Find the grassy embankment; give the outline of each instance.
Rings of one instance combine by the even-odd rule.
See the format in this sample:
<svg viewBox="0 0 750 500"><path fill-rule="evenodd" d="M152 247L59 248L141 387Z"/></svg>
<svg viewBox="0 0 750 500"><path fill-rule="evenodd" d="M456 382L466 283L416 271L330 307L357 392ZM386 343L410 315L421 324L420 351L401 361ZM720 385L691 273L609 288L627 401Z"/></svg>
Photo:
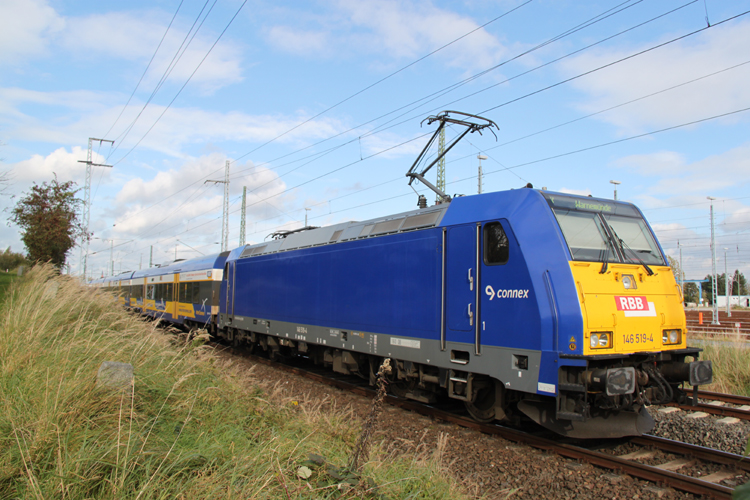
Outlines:
<svg viewBox="0 0 750 500"><path fill-rule="evenodd" d="M0 270L0 297L2 297L6 290L17 276L16 273L8 273Z"/></svg>
<svg viewBox="0 0 750 500"><path fill-rule="evenodd" d="M313 473L307 480L297 476L310 452L326 457L329 463L345 466L358 435L359 425L353 425L349 413L322 410L314 402L282 400L260 389L248 390L248 375L221 364L208 347L182 343L112 305L112 298L83 288L67 277L53 277L49 268L37 268L9 288L3 301L0 329L0 499L23 498L133 498L274 498L371 498L366 485L355 489L343 486L322 468L311 467ZM381 485L377 492L390 498L460 498L442 466L439 455L388 458L376 444L362 474ZM132 363L135 369L134 383L125 391L97 387L95 378L101 363L106 360Z"/></svg>
<svg viewBox="0 0 750 500"><path fill-rule="evenodd" d="M750 348L746 342L723 341L704 337L694 336L688 341L689 345L702 348L701 359L711 360L714 372L713 383L709 386L701 386L702 389L718 392L750 396ZM701 342L689 342L695 340Z"/></svg>

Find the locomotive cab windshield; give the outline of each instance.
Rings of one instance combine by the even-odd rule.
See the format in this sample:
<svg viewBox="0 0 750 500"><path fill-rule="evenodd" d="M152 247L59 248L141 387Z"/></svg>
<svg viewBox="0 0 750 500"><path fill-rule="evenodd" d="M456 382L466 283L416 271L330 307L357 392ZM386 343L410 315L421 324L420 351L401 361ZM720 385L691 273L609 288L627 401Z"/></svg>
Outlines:
<svg viewBox="0 0 750 500"><path fill-rule="evenodd" d="M557 220L570 250L572 260L594 262L644 265L651 275L650 265L662 266L667 265L656 241L642 216L633 206L621 203L596 200L584 201L578 198L568 197L553 194L543 193ZM607 270L605 265L602 270Z"/></svg>

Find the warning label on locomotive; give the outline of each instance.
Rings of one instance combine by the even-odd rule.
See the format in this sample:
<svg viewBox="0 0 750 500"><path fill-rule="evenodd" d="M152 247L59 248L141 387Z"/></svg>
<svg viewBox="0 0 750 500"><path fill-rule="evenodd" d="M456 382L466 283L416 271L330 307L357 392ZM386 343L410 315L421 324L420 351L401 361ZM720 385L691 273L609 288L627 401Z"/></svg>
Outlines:
<svg viewBox="0 0 750 500"><path fill-rule="evenodd" d="M615 299L617 310L622 311L626 317L635 317L656 316L655 306L653 302L648 302L646 296L614 296Z"/></svg>

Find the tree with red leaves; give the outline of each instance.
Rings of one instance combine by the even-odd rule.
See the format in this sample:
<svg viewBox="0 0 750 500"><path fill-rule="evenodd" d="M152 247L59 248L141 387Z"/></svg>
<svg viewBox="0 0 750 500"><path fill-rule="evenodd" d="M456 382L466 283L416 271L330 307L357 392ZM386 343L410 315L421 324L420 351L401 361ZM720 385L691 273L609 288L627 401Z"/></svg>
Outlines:
<svg viewBox="0 0 750 500"><path fill-rule="evenodd" d="M30 192L17 203L9 220L22 228L22 240L27 250L29 260L33 262L50 262L59 268L64 265L67 253L75 244L76 239L84 235L83 228L77 217L77 212L82 200L75 197L76 191L74 182L59 183L56 176L49 184L45 182L40 186L35 183Z"/></svg>

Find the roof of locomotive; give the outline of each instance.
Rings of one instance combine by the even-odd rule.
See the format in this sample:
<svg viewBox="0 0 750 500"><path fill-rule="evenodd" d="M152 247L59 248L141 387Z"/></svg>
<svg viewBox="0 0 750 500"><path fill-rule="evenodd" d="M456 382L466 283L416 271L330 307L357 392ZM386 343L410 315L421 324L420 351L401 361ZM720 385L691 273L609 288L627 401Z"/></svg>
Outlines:
<svg viewBox="0 0 750 500"><path fill-rule="evenodd" d="M564 197L634 206L630 203L526 188L522 188L453 198L452 202L363 221L350 221L324 227L295 232L282 238L237 248L231 251L227 260L234 260L311 247L382 236L410 231L455 225L502 218L527 220L537 218L546 218L552 220L552 212L543 194L554 194Z"/></svg>
<svg viewBox="0 0 750 500"><path fill-rule="evenodd" d="M430 228L439 225L450 204L443 204L363 221L350 221L324 227L302 231L290 234L285 237L252 245L247 245L233 250L227 260L238 259L317 246L332 244L359 239Z"/></svg>

